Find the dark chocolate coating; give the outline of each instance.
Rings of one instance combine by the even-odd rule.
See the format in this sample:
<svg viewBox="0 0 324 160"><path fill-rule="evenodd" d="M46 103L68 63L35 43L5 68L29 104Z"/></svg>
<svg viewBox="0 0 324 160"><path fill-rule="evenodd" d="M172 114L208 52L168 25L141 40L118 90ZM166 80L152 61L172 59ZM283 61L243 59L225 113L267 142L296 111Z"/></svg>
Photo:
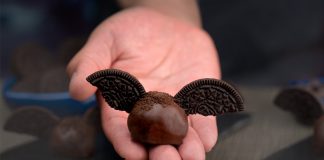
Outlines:
<svg viewBox="0 0 324 160"><path fill-rule="evenodd" d="M274 103L281 108L285 110L287 110L293 113L296 117L298 121L304 124L309 125L314 124L315 121L323 114L324 108L324 84L322 83L318 80L312 80L311 82L305 83L297 84L294 86L289 87L284 89L279 93L275 99Z"/></svg>
<svg viewBox="0 0 324 160"><path fill-rule="evenodd" d="M80 117L70 117L62 120L53 130L50 141L50 145L55 151L67 156L76 157L87 157L91 156L94 152L95 148L95 137L96 135L95 128L87 123Z"/></svg>
<svg viewBox="0 0 324 160"><path fill-rule="evenodd" d="M223 114L229 112L237 112L243 110L243 100L239 93L235 89L225 82L221 80L211 79L205 78L207 79L200 79L192 82L187 85L180 90L175 96L177 103L185 110L186 114L196 114L198 113L205 116L212 115L216 115Z"/></svg>
<svg viewBox="0 0 324 160"><path fill-rule="evenodd" d="M323 115L316 121L314 129L314 135L313 144L314 150L317 151L315 152L324 156L324 115Z"/></svg>
<svg viewBox="0 0 324 160"><path fill-rule="evenodd" d="M134 109L132 111L129 115L128 120L128 127L132 136L133 140L143 143L152 144L167 144L180 145L183 139L187 133L188 127L188 122L187 117L183 109L176 103L174 101L173 97L165 93L157 92L148 92L145 96L135 103Z"/></svg>

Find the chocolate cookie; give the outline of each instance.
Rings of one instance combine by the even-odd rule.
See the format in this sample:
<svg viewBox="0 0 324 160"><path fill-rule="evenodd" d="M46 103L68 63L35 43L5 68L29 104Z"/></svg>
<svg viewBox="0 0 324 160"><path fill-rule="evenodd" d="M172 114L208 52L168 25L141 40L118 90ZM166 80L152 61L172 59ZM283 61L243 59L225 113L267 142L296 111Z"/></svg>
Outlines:
<svg viewBox="0 0 324 160"><path fill-rule="evenodd" d="M319 79L310 80L301 81L294 83L292 86L282 89L275 99L274 102L276 105L285 110L292 112L296 117L298 121L304 124L309 125L313 124L323 113L324 109L324 82Z"/></svg>
<svg viewBox="0 0 324 160"><path fill-rule="evenodd" d="M26 106L19 109L15 110L11 116L7 120L4 126L4 129L10 131L14 131L14 132L27 134L39 137L48 137L49 134L52 130L59 122L59 118L49 111L43 108L35 106Z"/></svg>
<svg viewBox="0 0 324 160"><path fill-rule="evenodd" d="M243 110L243 100L237 91L230 85L223 81L212 79L201 79L193 82L187 85L176 94L175 97L177 103L181 104L183 108L187 114L196 114L198 113L205 116L212 115L218 115L230 112L237 112Z"/></svg>
<svg viewBox="0 0 324 160"><path fill-rule="evenodd" d="M60 118L47 110L41 107L34 106L30 107L25 106L25 107L17 109L13 113L5 123L4 128L6 130L18 133L28 134L42 138L47 138L49 142L49 146L55 151L65 156L81 158L89 157L94 153L95 149L95 141L97 133L100 131L98 126L101 126L100 118L100 114L98 114L98 107L89 109L86 114L82 118L81 116L69 117Z"/></svg>

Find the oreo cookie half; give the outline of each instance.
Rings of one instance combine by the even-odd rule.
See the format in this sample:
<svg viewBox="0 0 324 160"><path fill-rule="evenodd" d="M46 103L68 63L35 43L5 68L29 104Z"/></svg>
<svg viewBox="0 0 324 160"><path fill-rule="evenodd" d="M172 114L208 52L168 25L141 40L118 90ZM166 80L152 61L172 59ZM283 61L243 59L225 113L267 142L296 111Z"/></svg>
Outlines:
<svg viewBox="0 0 324 160"><path fill-rule="evenodd" d="M238 91L237 91L231 86L227 83L221 80L206 78L208 79L200 79L192 82L187 85L180 90L175 96L177 103L179 103L181 107L185 110L186 114L196 114L198 113L205 116L212 115L216 115L223 114L229 112L237 112L243 110L243 100Z"/></svg>
<svg viewBox="0 0 324 160"><path fill-rule="evenodd" d="M104 97L106 101L112 108L130 113L136 101L142 97L143 97L146 92L144 88L138 80L133 76L126 72L120 70L114 69L106 69L108 70L103 70L96 72L91 75L87 77L87 81L98 88L101 92L102 96Z"/></svg>

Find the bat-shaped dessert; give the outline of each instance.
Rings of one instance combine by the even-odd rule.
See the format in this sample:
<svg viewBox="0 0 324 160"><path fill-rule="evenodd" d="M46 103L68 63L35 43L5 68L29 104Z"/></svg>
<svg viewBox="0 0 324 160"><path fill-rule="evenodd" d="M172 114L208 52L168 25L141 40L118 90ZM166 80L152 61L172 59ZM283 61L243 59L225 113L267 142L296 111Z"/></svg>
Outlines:
<svg viewBox="0 0 324 160"><path fill-rule="evenodd" d="M53 113L44 108L38 107L26 107L15 110L6 122L3 129L10 131L20 133L27 134L41 138L49 139L48 140L50 148L59 153L65 156L82 158L91 156L95 149L95 140L96 136L100 129L100 113L98 107L93 107L88 110L83 117L79 116L68 117L60 118Z"/></svg>
<svg viewBox="0 0 324 160"><path fill-rule="evenodd" d="M212 115L214 116L229 112L243 111L243 100L237 91L230 85L223 81L209 78L205 79L200 79L192 82L183 87L174 97L166 93L154 91L146 92L144 88L136 78L128 73L117 69L108 69L96 72L86 78L93 85L97 87L108 104L113 108L117 110L125 111L129 114L127 124L133 140L147 144L170 144L177 145L181 144L183 139L187 133L188 125L187 115L192 114L200 114L205 116Z"/></svg>

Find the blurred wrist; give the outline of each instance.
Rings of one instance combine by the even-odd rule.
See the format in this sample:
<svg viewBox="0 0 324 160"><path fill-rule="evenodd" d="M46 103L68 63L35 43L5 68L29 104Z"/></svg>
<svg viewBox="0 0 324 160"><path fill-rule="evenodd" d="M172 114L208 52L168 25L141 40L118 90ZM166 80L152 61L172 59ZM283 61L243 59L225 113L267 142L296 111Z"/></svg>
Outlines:
<svg viewBox="0 0 324 160"><path fill-rule="evenodd" d="M200 27L201 27L201 21L198 3L197 2L196 0L118 0L118 2L122 8L127 8L141 6L150 8L163 14L172 17L177 18L177 19L195 26Z"/></svg>

